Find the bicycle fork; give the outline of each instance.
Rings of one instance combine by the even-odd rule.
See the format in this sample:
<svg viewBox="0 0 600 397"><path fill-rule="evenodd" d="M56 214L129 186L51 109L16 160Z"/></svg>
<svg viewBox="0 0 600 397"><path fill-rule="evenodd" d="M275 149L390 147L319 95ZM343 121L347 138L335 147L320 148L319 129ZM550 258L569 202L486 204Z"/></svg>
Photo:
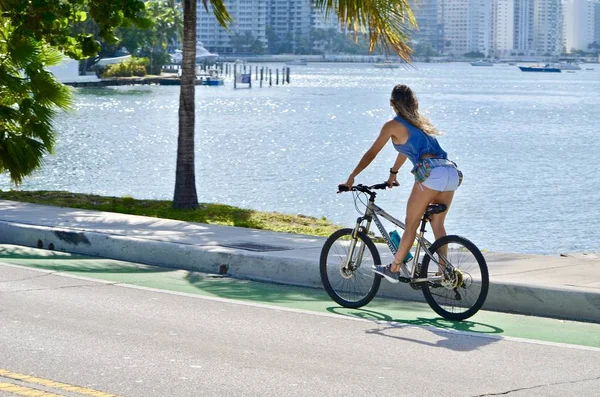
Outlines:
<svg viewBox="0 0 600 397"><path fill-rule="evenodd" d="M345 268L353 271L361 265L366 245L367 244L363 244L359 247L359 251L356 258L355 265L353 268L350 267L356 246L358 239L358 232L363 231L366 235L370 229L371 219L368 219L365 227L361 226L361 225L365 218L362 217L357 219L357 221L352 233L352 237L349 249L349 253L345 264Z"/></svg>

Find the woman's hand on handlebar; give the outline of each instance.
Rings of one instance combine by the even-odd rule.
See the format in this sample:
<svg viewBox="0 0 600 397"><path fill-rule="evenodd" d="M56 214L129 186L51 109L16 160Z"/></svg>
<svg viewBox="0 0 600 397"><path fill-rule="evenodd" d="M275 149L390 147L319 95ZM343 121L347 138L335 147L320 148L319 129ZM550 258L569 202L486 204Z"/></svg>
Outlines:
<svg viewBox="0 0 600 397"><path fill-rule="evenodd" d="M391 174L390 172L390 175L387 181L387 185L391 188L395 186L399 186L399 184L397 181L397 179L396 174Z"/></svg>
<svg viewBox="0 0 600 397"><path fill-rule="evenodd" d="M342 191L342 186L346 188L345 190L347 191L351 190L354 184L354 177L350 176L349 176L346 182L339 185L338 186L338 193L341 193Z"/></svg>

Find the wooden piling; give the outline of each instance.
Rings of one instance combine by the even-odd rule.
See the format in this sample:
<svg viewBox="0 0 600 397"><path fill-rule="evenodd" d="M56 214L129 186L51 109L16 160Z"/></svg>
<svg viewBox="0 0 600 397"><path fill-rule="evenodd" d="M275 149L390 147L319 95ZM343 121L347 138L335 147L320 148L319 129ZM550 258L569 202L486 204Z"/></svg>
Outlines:
<svg viewBox="0 0 600 397"><path fill-rule="evenodd" d="M237 66L235 63L234 66L233 78L234 84L234 89L238 88L237 87L237 81L236 77L237 73Z"/></svg>

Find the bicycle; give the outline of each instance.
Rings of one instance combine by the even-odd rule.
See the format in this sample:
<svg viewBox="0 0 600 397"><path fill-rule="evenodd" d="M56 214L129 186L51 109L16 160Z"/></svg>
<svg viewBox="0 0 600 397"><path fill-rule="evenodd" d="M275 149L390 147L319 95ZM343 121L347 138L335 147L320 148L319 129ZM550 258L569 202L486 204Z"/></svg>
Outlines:
<svg viewBox="0 0 600 397"><path fill-rule="evenodd" d="M416 246L410 269L410 277L400 277L400 281L408 284L413 288L422 291L429 306L442 317L451 320L464 320L474 315L484 304L489 288L489 276L486 261L481 252L474 243L463 237L455 235L448 235L436 240L433 244L424 238L427 223L431 220L431 216L446 211L447 206L442 204L431 204L425 211L415 240ZM378 292L382 276L373 272L371 268L381 264L379 252L368 232L373 221L394 256L397 250L379 217L385 219L404 230L406 225L375 204L376 193L372 190L389 188L388 183L383 183L369 186L360 184L349 189L340 184L340 192L349 190L359 193L354 195L355 206L360 193L370 196L365 210L357 220L355 227L340 229L328 237L322 249L320 259L320 273L323 286L328 294L336 303L347 308L359 308L369 303Z"/></svg>

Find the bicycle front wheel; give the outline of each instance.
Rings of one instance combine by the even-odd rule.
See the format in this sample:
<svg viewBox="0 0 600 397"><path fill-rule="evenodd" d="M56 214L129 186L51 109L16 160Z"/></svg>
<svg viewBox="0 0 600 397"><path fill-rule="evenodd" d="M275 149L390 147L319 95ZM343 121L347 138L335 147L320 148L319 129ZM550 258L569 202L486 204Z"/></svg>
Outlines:
<svg viewBox="0 0 600 397"><path fill-rule="evenodd" d="M353 229L342 229L333 233L326 241L322 249L320 260L320 272L323 285L327 293L336 303L347 308L359 308L369 303L377 293L381 282L381 276L373 272L372 265L379 266L381 262L376 246L365 233L359 232L356 239L352 238Z"/></svg>
<svg viewBox="0 0 600 397"><path fill-rule="evenodd" d="M436 240L429 249L437 263L431 260L428 254L424 257L421 270L422 277L426 277L431 280L423 286L424 297L432 309L441 316L450 320L464 320L475 314L484 304L489 288L489 276L486 262L480 250L470 241L460 236L450 235ZM442 267L449 263L454 267L454 272L441 280L439 275L443 273Z"/></svg>

